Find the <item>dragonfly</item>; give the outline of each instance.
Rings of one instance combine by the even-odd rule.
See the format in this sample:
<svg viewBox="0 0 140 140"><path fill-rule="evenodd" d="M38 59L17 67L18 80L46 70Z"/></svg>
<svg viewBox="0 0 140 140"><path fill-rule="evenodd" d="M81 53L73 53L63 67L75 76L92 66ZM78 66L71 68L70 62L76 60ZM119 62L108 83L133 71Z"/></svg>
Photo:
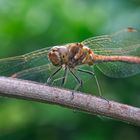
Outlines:
<svg viewBox="0 0 140 140"><path fill-rule="evenodd" d="M130 27L108 35L103 35L89 38L79 43L69 43L62 45L55 46L48 48L48 47L31 52L23 55L12 57L0 59L0 76L7 76L24 79L36 81L44 83L58 83L62 86L64 86L67 80L68 75L71 74L75 80L79 85L75 88L76 90L81 87L83 82L80 77L81 75L85 75L87 74L95 76L94 72L90 70L84 69L83 66L89 66L94 68L96 67L104 74L109 77L118 78L123 78L135 75L140 73L140 32L133 28ZM84 74L77 75L77 71Z"/></svg>

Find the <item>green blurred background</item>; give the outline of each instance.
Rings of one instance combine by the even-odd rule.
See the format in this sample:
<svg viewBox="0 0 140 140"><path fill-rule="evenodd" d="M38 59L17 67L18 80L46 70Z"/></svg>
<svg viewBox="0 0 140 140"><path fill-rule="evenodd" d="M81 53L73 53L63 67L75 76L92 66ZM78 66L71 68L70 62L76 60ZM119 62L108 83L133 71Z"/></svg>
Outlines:
<svg viewBox="0 0 140 140"><path fill-rule="evenodd" d="M0 58L24 54L31 51L50 46L72 42L77 42L90 37L113 32L128 27L134 27L140 29L140 1L138 0L94 0L46 0L0 0ZM120 140L124 139L131 140L140 140L140 128L132 125L120 122L107 118L98 117L68 109L54 105L49 105L35 102L12 99L8 98L0 97L0 140L18 140L16 139L25 140L46 140L50 139L55 140L71 140L106 140L110 139L115 140ZM99 70L95 70L105 98L128 104L133 106L140 107L140 74L129 78L121 79L116 79L105 77ZM90 90L91 85L87 85L86 89ZM96 89L93 93L97 93Z"/></svg>

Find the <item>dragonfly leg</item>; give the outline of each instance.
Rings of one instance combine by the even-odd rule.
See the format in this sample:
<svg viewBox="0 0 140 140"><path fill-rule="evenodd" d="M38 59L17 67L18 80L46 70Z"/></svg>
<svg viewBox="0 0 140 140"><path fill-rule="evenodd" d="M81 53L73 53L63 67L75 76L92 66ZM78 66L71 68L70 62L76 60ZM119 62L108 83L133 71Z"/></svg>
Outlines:
<svg viewBox="0 0 140 140"><path fill-rule="evenodd" d="M60 67L55 71L53 71L55 72L51 74L47 80L47 84L49 84L53 77L60 71L62 67Z"/></svg>
<svg viewBox="0 0 140 140"><path fill-rule="evenodd" d="M109 103L109 100L102 96L102 94L100 86L96 75L94 77L97 85L100 97L105 100Z"/></svg>
<svg viewBox="0 0 140 140"><path fill-rule="evenodd" d="M65 86L64 85L66 81L68 72L68 68L66 67L65 66L64 76L62 77L62 81L61 86Z"/></svg>
<svg viewBox="0 0 140 140"><path fill-rule="evenodd" d="M59 77L59 78L53 80L51 84L52 85L56 82L62 80L61 85L62 86L64 86L65 83L67 78L68 71L67 66L64 71L64 73L63 77Z"/></svg>
<svg viewBox="0 0 140 140"><path fill-rule="evenodd" d="M95 79L99 93L99 94L102 98L101 90L98 80L94 72L91 71L78 68L77 67L77 71L85 73L92 75Z"/></svg>
<svg viewBox="0 0 140 140"><path fill-rule="evenodd" d="M78 85L73 89L76 90L77 90L83 86L83 81L80 79L81 78L74 74L74 72L70 69L69 69L71 73L74 77L78 83Z"/></svg>
<svg viewBox="0 0 140 140"><path fill-rule="evenodd" d="M91 71L86 70L78 68L75 70L82 72L89 74L93 76L95 76L95 73Z"/></svg>
<svg viewBox="0 0 140 140"><path fill-rule="evenodd" d="M69 69L71 73L74 77L78 83L78 85L76 85L76 86L72 92L72 100L74 97L74 91L76 91L83 86L83 81L76 75L74 73L71 69Z"/></svg>
<svg viewBox="0 0 140 140"><path fill-rule="evenodd" d="M51 83L51 85L54 85L54 83L63 79L65 77L60 77L56 79L54 79Z"/></svg>
<svg viewBox="0 0 140 140"><path fill-rule="evenodd" d="M95 79L97 86L100 97L104 99L108 102L109 102L109 100L103 97L102 94L99 82L98 81L97 77L94 72L82 69L78 68L77 67L77 71L83 72L88 74L92 75Z"/></svg>

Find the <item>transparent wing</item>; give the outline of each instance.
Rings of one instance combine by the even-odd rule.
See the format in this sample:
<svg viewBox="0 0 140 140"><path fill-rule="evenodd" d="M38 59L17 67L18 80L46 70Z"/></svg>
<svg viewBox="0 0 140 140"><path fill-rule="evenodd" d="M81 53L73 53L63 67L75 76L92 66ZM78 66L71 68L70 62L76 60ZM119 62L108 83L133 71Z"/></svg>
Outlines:
<svg viewBox="0 0 140 140"><path fill-rule="evenodd" d="M15 57L0 59L0 75L7 76L11 76L17 78L28 80L30 80L43 83L47 83L48 78L59 68L55 66L53 66L53 64L48 61L48 50L49 52L50 48L45 48L40 50L39 50L23 55ZM61 86L62 80L64 77L64 69L62 68L56 75L52 77L52 79L50 83L51 84L55 86ZM68 82L65 83L65 88L74 89L75 87L78 83L73 77L69 71L66 77L68 78L66 78Z"/></svg>
<svg viewBox="0 0 140 140"><path fill-rule="evenodd" d="M47 64L31 68L20 71L14 74L13 77L22 79L34 81L42 83L48 84L47 81L50 76L52 76L53 73L59 69L59 67L57 67L50 63L51 64ZM66 80L64 85L62 87L62 81L64 77L65 70L63 68L55 74L51 79L50 83L49 84L54 86L61 87L65 88L72 89L72 90L79 85L79 83L75 77L74 78L72 74L68 69L68 73L65 75ZM76 76L77 77L82 80L84 85L84 89L78 89L82 91L86 89L85 87L86 85L85 83L89 81L89 83L93 83L94 81L93 77L89 74L85 73L86 74L81 74L81 72L79 72L75 69L73 69L73 72ZM78 66L83 69L86 67L82 66ZM87 69L91 70L91 67L90 69L89 65ZM97 88L95 87L91 86L94 88ZM92 82L90 81L93 80Z"/></svg>
<svg viewBox="0 0 140 140"><path fill-rule="evenodd" d="M15 74L11 76L13 77L22 79L35 81L37 82L46 83L48 78L49 78L49 76L58 68L56 67L51 64L46 64L44 65L38 66L31 68L20 71L16 73L13 73ZM60 73L59 74L60 76Z"/></svg>
<svg viewBox="0 0 140 140"><path fill-rule="evenodd" d="M134 56L140 56L140 32L139 32L132 28L127 28L129 29L125 29L110 35L106 35L95 37L90 38L82 42L85 45L91 48L95 54L110 56L116 55L127 56L125 55ZM106 75L112 77L120 78L121 77L126 77L134 75L138 73L140 73L140 64L130 64L122 62L102 62L104 63L99 63L95 65Z"/></svg>
<svg viewBox="0 0 140 140"><path fill-rule="evenodd" d="M48 64L49 60L48 62L48 58L47 56L49 48L44 48L42 49L28 53L24 55L13 57L2 59L0 59L0 75L3 76L11 76L16 73L20 71L21 71L35 67L43 65Z"/></svg>

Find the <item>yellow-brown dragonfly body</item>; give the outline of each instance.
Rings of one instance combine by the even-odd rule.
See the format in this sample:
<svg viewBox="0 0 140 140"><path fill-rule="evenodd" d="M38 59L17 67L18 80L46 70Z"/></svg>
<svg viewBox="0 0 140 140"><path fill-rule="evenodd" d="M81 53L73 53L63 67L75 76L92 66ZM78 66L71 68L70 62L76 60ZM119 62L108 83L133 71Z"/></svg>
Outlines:
<svg viewBox="0 0 140 140"><path fill-rule="evenodd" d="M93 73L88 71L80 69L80 66L85 65L91 65L96 66L106 75L112 77L118 78L131 76L140 73L140 33L136 29L128 28L110 35L106 35L94 37L85 40L80 43L71 43L61 46L55 46L51 48L45 48L23 55L15 57L0 59L0 75L16 77L27 79L32 75L32 77L37 77L37 81L42 81L42 77L49 81L53 79L53 78L60 70L64 69L64 74L62 78L60 78L64 84L68 71L76 78L78 82L80 82L79 78L76 76L75 71L79 71L87 73ZM50 69L50 73L46 72ZM57 70L53 70L54 67Z"/></svg>

